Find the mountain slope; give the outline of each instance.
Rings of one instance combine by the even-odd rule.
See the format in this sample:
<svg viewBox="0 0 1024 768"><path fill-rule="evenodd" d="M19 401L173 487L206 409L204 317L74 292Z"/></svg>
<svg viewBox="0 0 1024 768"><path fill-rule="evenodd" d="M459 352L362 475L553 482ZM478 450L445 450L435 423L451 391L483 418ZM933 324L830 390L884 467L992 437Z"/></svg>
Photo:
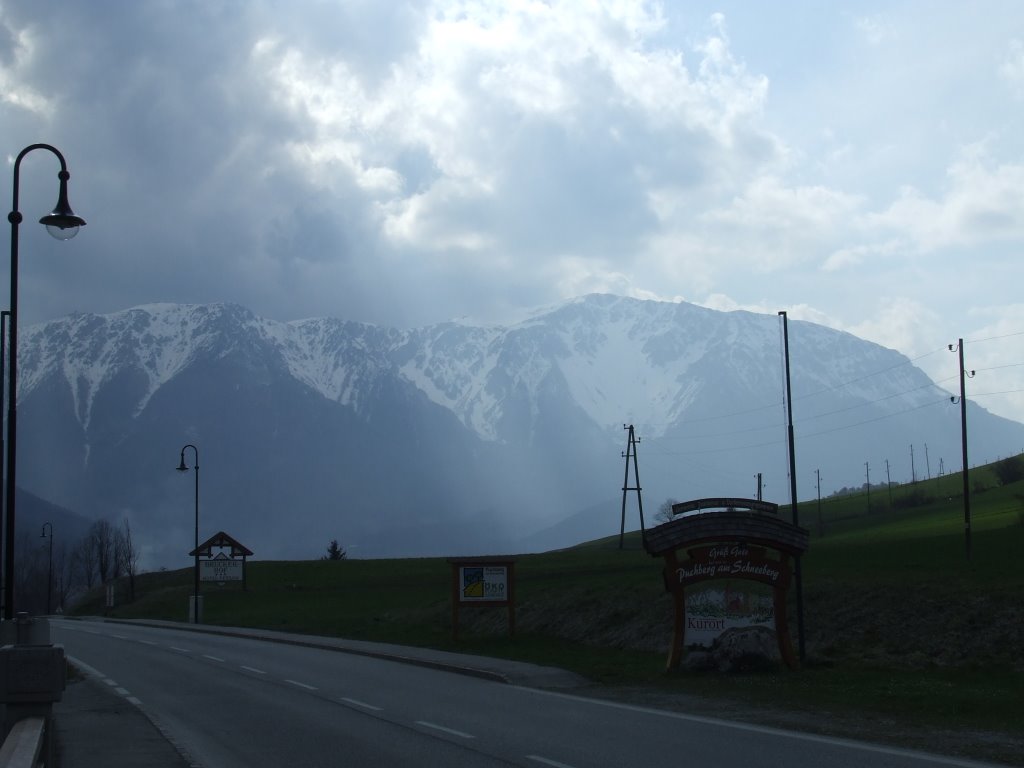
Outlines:
<svg viewBox="0 0 1024 768"><path fill-rule="evenodd" d="M635 423L645 508L654 510L666 498L755 494L755 474L763 473L766 499L789 502L780 318L741 312L722 313L690 305L592 295L551 308L509 328L449 323L402 331L329 318L276 323L233 305L147 305L104 316L76 315L24 330L20 350L19 484L42 497L90 516L126 517L151 544L152 562L179 562L191 547L192 486L174 470L182 444L193 443L200 449L202 536L224 529L264 557L312 557L334 537L355 556L429 554L509 550L520 540L542 548L544 531L583 508L607 508L607 515L586 514L594 536L618 532L624 470L625 424ZM864 482L866 466L876 483L888 458L893 481L910 480L908 445L923 444L951 470L959 467L959 407L900 353L811 323L789 323L798 482L802 499L812 494L817 469L829 489ZM999 418L970 403L971 454L978 462L1014 452L1024 443L1024 426Z"/></svg>

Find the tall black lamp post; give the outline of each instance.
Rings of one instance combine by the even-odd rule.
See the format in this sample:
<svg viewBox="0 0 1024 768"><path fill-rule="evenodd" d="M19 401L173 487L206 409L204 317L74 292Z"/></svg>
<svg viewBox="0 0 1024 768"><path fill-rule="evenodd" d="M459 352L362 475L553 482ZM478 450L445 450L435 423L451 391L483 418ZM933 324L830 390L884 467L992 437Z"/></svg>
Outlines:
<svg viewBox="0 0 1024 768"><path fill-rule="evenodd" d="M46 613L48 617L51 613L52 580L53 572L53 527L51 522L45 522L42 527L41 537L49 539L48 575L47 582ZM47 537L46 527L49 527L49 536Z"/></svg>
<svg viewBox="0 0 1024 768"><path fill-rule="evenodd" d="M200 623L200 606L199 602L200 590L199 555L198 547L199 527L199 469L198 450L195 445L187 444L181 449L180 463L176 470L186 473L189 469L185 462L185 451L189 448L193 449L195 460L194 466L195 472L195 499L194 576L194 602L193 607L194 623Z"/></svg>
<svg viewBox="0 0 1024 768"><path fill-rule="evenodd" d="M18 234L22 216L18 209L19 197L20 165L24 157L35 149L45 149L55 155L60 162L58 200L54 210L39 220L53 237L59 240L70 240L86 222L73 213L68 201L67 182L70 177L64 157L54 146L40 143L28 146L19 153L14 163L12 209L8 217L11 229L8 380L9 384L7 434L6 506L4 583L4 618L11 621L14 616L14 561L16 462L17 341L18 299Z"/></svg>
<svg viewBox="0 0 1024 768"><path fill-rule="evenodd" d="M7 342L7 326L10 310L1 310L0 315L0 415L4 409L4 394L6 378ZM0 617L3 617L3 607L5 603L3 587L4 581L2 562L4 549L2 545L3 539L3 521L4 497L4 471L0 471ZM0 467L3 466L6 454L4 449L5 441L2 428L0 431Z"/></svg>

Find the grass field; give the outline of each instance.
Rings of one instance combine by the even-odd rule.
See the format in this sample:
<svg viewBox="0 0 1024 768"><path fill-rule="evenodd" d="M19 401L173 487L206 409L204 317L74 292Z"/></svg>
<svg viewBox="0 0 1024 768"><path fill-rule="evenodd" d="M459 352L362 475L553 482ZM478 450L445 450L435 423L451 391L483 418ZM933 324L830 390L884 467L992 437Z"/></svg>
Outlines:
<svg viewBox="0 0 1024 768"><path fill-rule="evenodd" d="M701 702L710 712L770 713L795 715L801 727L815 728L816 720L881 725L900 743L936 748L935 732L950 736L943 750L1024 765L1024 588L1024 480L1000 484L990 467L973 470L971 558L966 553L960 474L948 476L887 491L856 495L822 501L820 523L817 501L799 505L800 522L812 532L811 548L802 560L807 654L802 670L740 675L664 671L672 620L671 604L662 587L661 562L643 553L638 533L628 535L625 549L619 550L617 536L561 551L518 556L516 567L517 635L508 637L504 610L463 610L459 642L452 639L450 600L451 567L442 558L248 563L247 587L204 585L206 622L383 641L513 658L569 668L596 682L599 690ZM141 575L136 602L111 609L112 616L184 620L192 581L192 569ZM100 613L98 598L79 605L77 613ZM840 733L861 735L853 725Z"/></svg>

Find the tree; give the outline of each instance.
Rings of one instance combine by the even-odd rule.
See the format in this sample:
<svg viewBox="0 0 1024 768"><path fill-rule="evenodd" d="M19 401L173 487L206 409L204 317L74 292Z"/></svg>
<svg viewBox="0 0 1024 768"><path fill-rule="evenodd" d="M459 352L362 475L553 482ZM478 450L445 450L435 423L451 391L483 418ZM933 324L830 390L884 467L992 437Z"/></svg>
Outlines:
<svg viewBox="0 0 1024 768"><path fill-rule="evenodd" d="M135 601L135 577L137 573L140 553L134 544L128 519L126 517L123 521L123 526L115 531L115 537L114 550L119 572L125 573L128 577L129 587L129 601Z"/></svg>
<svg viewBox="0 0 1024 768"><path fill-rule="evenodd" d="M673 498L668 498L660 505L656 514L655 515L655 521L663 523L671 521L674 517L672 513L672 506L679 501Z"/></svg>
<svg viewBox="0 0 1024 768"><path fill-rule="evenodd" d="M992 468L998 479L1001 485L1007 485L1020 480L1024 478L1024 457L1019 455L1006 458L993 464Z"/></svg>
<svg viewBox="0 0 1024 768"><path fill-rule="evenodd" d="M96 554L93 548L91 538L88 534L79 540L72 554L73 565L80 577L80 581L87 589L91 589L95 582L97 573Z"/></svg>
<svg viewBox="0 0 1024 768"><path fill-rule="evenodd" d="M339 545L337 539L332 539L327 548L327 555L321 557L321 560L339 561L347 558L347 553Z"/></svg>
<svg viewBox="0 0 1024 768"><path fill-rule="evenodd" d="M95 563L101 585L106 584L112 576L117 576L117 565L114 550L114 530L110 522L104 519L93 521L87 534L88 546L92 549Z"/></svg>

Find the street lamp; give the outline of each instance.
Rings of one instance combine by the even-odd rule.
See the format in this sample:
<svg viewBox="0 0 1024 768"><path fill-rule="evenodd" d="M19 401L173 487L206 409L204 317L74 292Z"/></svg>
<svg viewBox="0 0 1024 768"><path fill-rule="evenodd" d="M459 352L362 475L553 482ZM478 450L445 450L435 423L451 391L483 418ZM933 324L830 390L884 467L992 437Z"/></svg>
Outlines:
<svg viewBox="0 0 1024 768"><path fill-rule="evenodd" d="M0 315L0 414L3 414L4 402L4 388L6 380L6 354L7 324L10 314L10 310L1 310ZM0 542L3 542L4 476L4 472L0 470ZM2 429L0 429L0 467L2 467L5 455L4 446L5 442ZM0 586L0 617L3 617L3 606L6 602L3 598L3 588ZM4 583L2 575L2 566L0 566L0 585ZM2 562L3 550L2 544L0 544L0 562Z"/></svg>
<svg viewBox="0 0 1024 768"><path fill-rule="evenodd" d="M4 618L11 621L14 616L14 548L15 526L16 450L17 350L18 285L18 234L22 216L18 209L19 195L20 166L24 156L37 149L46 149L56 156L60 163L58 200L54 210L39 220L51 235L59 240L70 240L86 222L72 212L67 195L67 182L70 177L64 157L54 146L40 143L28 146L19 153L14 163L12 209L8 217L11 228L8 381L9 385L7 436L6 507L4 583Z"/></svg>
<svg viewBox="0 0 1024 768"><path fill-rule="evenodd" d="M53 554L53 525L49 522L45 522L42 527L41 538L47 538L46 529L49 526L49 549L48 572L47 586L46 609L46 614L48 617L51 613L52 580L53 570L52 566Z"/></svg>
<svg viewBox="0 0 1024 768"><path fill-rule="evenodd" d="M195 523L194 574L194 600L193 607L194 623L200 623L200 609L199 605L200 585L198 540L199 532L199 467L198 450L195 445L187 444L181 450L180 463L176 470L186 473L189 469L185 462L185 450L189 448L193 450L195 458L194 468L195 472Z"/></svg>

